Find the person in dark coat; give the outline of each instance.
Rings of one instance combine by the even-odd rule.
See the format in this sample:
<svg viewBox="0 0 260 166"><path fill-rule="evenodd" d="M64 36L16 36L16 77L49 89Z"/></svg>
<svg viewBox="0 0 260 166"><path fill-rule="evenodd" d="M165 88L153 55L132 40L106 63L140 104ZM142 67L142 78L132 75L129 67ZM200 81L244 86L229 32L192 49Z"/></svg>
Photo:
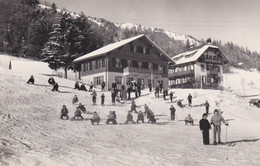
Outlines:
<svg viewBox="0 0 260 166"><path fill-rule="evenodd" d="M82 114L81 110L78 108L77 108L74 114L74 117L71 119L81 118L83 120L84 119L81 114Z"/></svg>
<svg viewBox="0 0 260 166"><path fill-rule="evenodd" d="M106 124L110 124L108 123L112 122L112 124L117 124L116 118L116 114L115 111L110 111L108 117L107 122L106 120Z"/></svg>
<svg viewBox="0 0 260 166"><path fill-rule="evenodd" d="M93 117L91 119L91 124L94 125L94 123L97 123L97 126L99 124L101 119L100 118L98 114L96 113L98 112L94 112L93 115Z"/></svg>
<svg viewBox="0 0 260 166"><path fill-rule="evenodd" d="M78 98L76 94L72 100L73 105L74 104L78 102Z"/></svg>
<svg viewBox="0 0 260 166"><path fill-rule="evenodd" d="M52 91L56 91L61 92L58 90L59 86L57 82L53 85L53 87Z"/></svg>
<svg viewBox="0 0 260 166"><path fill-rule="evenodd" d="M155 89L155 96L159 98L159 91L160 89L158 85Z"/></svg>
<svg viewBox="0 0 260 166"><path fill-rule="evenodd" d="M134 101L133 99L131 107L131 112L135 111L133 112L138 113L136 110L137 106Z"/></svg>
<svg viewBox="0 0 260 166"><path fill-rule="evenodd" d="M103 81L102 80L101 87L102 88L101 91L105 91L105 82Z"/></svg>
<svg viewBox="0 0 260 166"><path fill-rule="evenodd" d="M162 81L159 85L159 90L161 94L163 89L163 84Z"/></svg>
<svg viewBox="0 0 260 166"><path fill-rule="evenodd" d="M78 108L82 111L80 112L86 113L86 109L80 102L79 105L77 108Z"/></svg>
<svg viewBox="0 0 260 166"><path fill-rule="evenodd" d="M80 87L80 90L84 91L88 91L87 90L85 86L83 82Z"/></svg>
<svg viewBox="0 0 260 166"><path fill-rule="evenodd" d="M131 93L132 89L131 86L128 86L127 90L128 96L128 100L132 99L131 98Z"/></svg>
<svg viewBox="0 0 260 166"><path fill-rule="evenodd" d="M63 119L63 117L66 117L66 119L69 119L68 112L68 111L65 105L63 105L63 107L61 111L61 115L60 119Z"/></svg>
<svg viewBox="0 0 260 166"><path fill-rule="evenodd" d="M188 99L189 107L191 107L192 102L192 98L193 98L189 92L189 94L187 98Z"/></svg>
<svg viewBox="0 0 260 166"><path fill-rule="evenodd" d="M140 120L143 124L144 122L144 116L142 112L143 111L139 111L137 117L137 122L138 124Z"/></svg>
<svg viewBox="0 0 260 166"><path fill-rule="evenodd" d="M149 86L149 92L153 91L152 90L152 84L151 83L147 86Z"/></svg>
<svg viewBox="0 0 260 166"><path fill-rule="evenodd" d="M163 90L163 95L165 101L166 99L167 91L165 87Z"/></svg>
<svg viewBox="0 0 260 166"><path fill-rule="evenodd" d="M101 98L101 105L103 106L104 105L105 97L104 93L102 93Z"/></svg>
<svg viewBox="0 0 260 166"><path fill-rule="evenodd" d="M77 81L75 84L74 89L76 89L80 90L79 82Z"/></svg>
<svg viewBox="0 0 260 166"><path fill-rule="evenodd" d="M117 88L117 84L114 80L112 83L112 88L115 89Z"/></svg>
<svg viewBox="0 0 260 166"><path fill-rule="evenodd" d="M169 95L170 96L171 104L173 100L173 92L171 91Z"/></svg>
<svg viewBox="0 0 260 166"><path fill-rule="evenodd" d="M128 122L135 124L134 119L133 121L133 117L130 110L129 112L128 110L127 119L125 123L126 124L130 123Z"/></svg>
<svg viewBox="0 0 260 166"><path fill-rule="evenodd" d="M51 77L48 79L48 83L51 85L54 85L55 83L55 81L53 77Z"/></svg>
<svg viewBox="0 0 260 166"><path fill-rule="evenodd" d="M27 82L29 84L30 83L34 84L35 80L34 81L34 76L32 74L30 78Z"/></svg>
<svg viewBox="0 0 260 166"><path fill-rule="evenodd" d="M148 123L153 123L151 124L156 123L156 120L154 115L152 111L151 110L149 117Z"/></svg>
<svg viewBox="0 0 260 166"><path fill-rule="evenodd" d="M96 104L96 100L97 94L95 91L95 89L92 94L91 93L92 96L92 100L94 106Z"/></svg>
<svg viewBox="0 0 260 166"><path fill-rule="evenodd" d="M182 105L182 100L178 100L177 105L181 108L185 107Z"/></svg>
<svg viewBox="0 0 260 166"><path fill-rule="evenodd" d="M209 121L207 119L207 115L208 114L204 113L201 120L199 122L200 129L202 133L203 137L203 141L204 145L209 145L210 141L209 140L209 131L211 128Z"/></svg>
<svg viewBox="0 0 260 166"><path fill-rule="evenodd" d="M112 88L111 91L112 104L115 104L116 94L115 89Z"/></svg>
<svg viewBox="0 0 260 166"><path fill-rule="evenodd" d="M172 104L170 108L171 116L171 120L175 120L175 114L176 110L174 106Z"/></svg>
<svg viewBox="0 0 260 166"><path fill-rule="evenodd" d="M206 114L210 113L209 112L209 106L210 106L207 100L206 100L205 104L206 110Z"/></svg>

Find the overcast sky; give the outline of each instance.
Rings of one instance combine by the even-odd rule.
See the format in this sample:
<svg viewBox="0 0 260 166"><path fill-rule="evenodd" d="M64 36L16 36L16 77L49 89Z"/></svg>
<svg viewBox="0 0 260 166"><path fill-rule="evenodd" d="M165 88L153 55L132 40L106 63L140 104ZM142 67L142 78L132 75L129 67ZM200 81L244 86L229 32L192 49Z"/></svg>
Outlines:
<svg viewBox="0 0 260 166"><path fill-rule="evenodd" d="M135 23L150 27L162 28L170 31L177 32L193 36L199 39L206 39L210 37L213 39L221 40L224 42L231 41L241 46L247 47L251 50L260 52L260 0L47 0L50 2L55 2L59 8L65 8L73 12L83 12L87 15L94 17L103 18L116 23Z"/></svg>

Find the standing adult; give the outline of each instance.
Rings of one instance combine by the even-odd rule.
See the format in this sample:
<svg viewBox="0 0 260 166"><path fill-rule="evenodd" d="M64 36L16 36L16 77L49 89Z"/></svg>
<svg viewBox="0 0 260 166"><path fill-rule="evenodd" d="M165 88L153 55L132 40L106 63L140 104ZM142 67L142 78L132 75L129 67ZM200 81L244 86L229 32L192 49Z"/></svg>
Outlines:
<svg viewBox="0 0 260 166"><path fill-rule="evenodd" d="M96 104L96 100L97 94L95 90L94 90L92 94L91 93L92 96L92 100L94 106Z"/></svg>
<svg viewBox="0 0 260 166"><path fill-rule="evenodd" d="M104 105L105 97L104 93L102 93L101 98L101 105L103 106Z"/></svg>
<svg viewBox="0 0 260 166"><path fill-rule="evenodd" d="M111 92L112 103L115 104L115 100L116 96L115 88L114 90L112 87Z"/></svg>
<svg viewBox="0 0 260 166"><path fill-rule="evenodd" d="M206 110L206 114L210 113L209 112L209 106L210 106L207 100L206 100L205 104Z"/></svg>
<svg viewBox="0 0 260 166"><path fill-rule="evenodd" d="M169 95L170 96L171 104L173 100L173 92L171 91Z"/></svg>
<svg viewBox="0 0 260 166"><path fill-rule="evenodd" d="M147 86L149 86L149 92L153 91L152 90L152 84L151 83Z"/></svg>
<svg viewBox="0 0 260 166"><path fill-rule="evenodd" d="M202 118L199 123L200 129L202 133L203 137L203 141L204 145L209 145L210 141L209 140L209 131L211 128L209 121L207 120L207 116L208 116L205 112L202 117Z"/></svg>
<svg viewBox="0 0 260 166"><path fill-rule="evenodd" d="M131 86L128 86L127 92L128 94L128 100L132 99L131 98L131 93L132 89Z"/></svg>
<svg viewBox="0 0 260 166"><path fill-rule="evenodd" d="M189 92L189 94L187 98L188 99L189 107L191 107L192 102L192 98L193 98Z"/></svg>
<svg viewBox="0 0 260 166"><path fill-rule="evenodd" d="M213 126L214 140L214 145L217 145L216 137L218 134L218 144L222 144L221 139L221 122L222 122L226 125L228 126L228 122L227 124L226 122L222 116L220 115L218 110L216 108L214 111L214 115L212 117L210 122Z"/></svg>
<svg viewBox="0 0 260 166"><path fill-rule="evenodd" d="M174 106L172 104L170 108L171 116L171 120L175 120L175 114L176 110Z"/></svg>
<svg viewBox="0 0 260 166"><path fill-rule="evenodd" d="M105 91L105 82L103 81L102 80L101 87L102 88L101 91Z"/></svg>

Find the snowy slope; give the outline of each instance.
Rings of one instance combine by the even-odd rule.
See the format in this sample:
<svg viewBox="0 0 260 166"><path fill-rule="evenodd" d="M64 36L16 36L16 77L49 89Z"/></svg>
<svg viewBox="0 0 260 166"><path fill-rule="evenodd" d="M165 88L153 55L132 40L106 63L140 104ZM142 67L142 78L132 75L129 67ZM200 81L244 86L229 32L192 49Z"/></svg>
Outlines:
<svg viewBox="0 0 260 166"><path fill-rule="evenodd" d="M204 90L187 90L173 89L175 100L184 99L183 103L187 104L187 94L192 93L194 107L180 109L174 102L173 104L177 110L177 121L169 121L169 108L171 104L169 100L165 101L161 98L155 98L153 93L143 92L143 97L136 99L137 105L149 104L159 122L154 125L149 124L127 125L105 125L105 120L109 111L116 111L119 123L125 122L127 112L130 108L130 103L111 105L110 92L105 92L106 97L105 106L100 106L100 93L98 89L98 106L92 106L89 92L77 91L73 89L74 81L66 80L55 77L55 80L59 82L61 93L53 92L47 82L49 69L41 67L45 72L33 67L35 62L21 59L17 59L13 70L8 70L8 64L11 57L0 55L0 124L0 165L22 165L26 166L35 165L45 166L76 165L125 166L162 165L166 166L179 165L248 165L257 166L260 162L260 108L249 106L248 99L237 96L233 87L232 92L226 91ZM235 146L206 146L202 144L202 136L197 124L206 108L197 106L204 103L207 98L210 104L210 114L214 108L221 108L224 118L229 121L227 141L232 142L237 142ZM92 126L89 121L68 121L59 119L60 109L64 103L67 107L71 118L76 107L70 102L76 93L81 103L85 104L88 111L97 111L102 119L100 126ZM29 85L25 83L30 76L29 71L22 70L25 66L33 69L36 85ZM195 126L186 126L183 121L187 114L191 114L195 121ZM240 76L238 72L226 76L230 82ZM226 141L226 127L222 126L222 142ZM90 114L82 114L86 118L91 118ZM21 68L20 72L14 68ZM144 111L143 105L140 110ZM136 113L133 118L136 119ZM211 137L212 144L212 132Z"/></svg>

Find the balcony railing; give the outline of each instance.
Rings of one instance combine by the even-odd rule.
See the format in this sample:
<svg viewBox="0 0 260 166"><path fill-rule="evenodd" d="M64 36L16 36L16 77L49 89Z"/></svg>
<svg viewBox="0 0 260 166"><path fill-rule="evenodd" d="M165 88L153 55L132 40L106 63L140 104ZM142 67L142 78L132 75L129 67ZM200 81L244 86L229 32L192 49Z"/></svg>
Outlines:
<svg viewBox="0 0 260 166"><path fill-rule="evenodd" d="M219 72L216 70L208 70L208 74L215 75L217 75Z"/></svg>
<svg viewBox="0 0 260 166"><path fill-rule="evenodd" d="M194 74L194 70L189 70L185 71L181 71L172 73L168 73L168 77L178 77L182 76L193 75Z"/></svg>
<svg viewBox="0 0 260 166"><path fill-rule="evenodd" d="M157 75L162 75L163 73L163 71L149 69L139 68L129 67L127 67L123 69L123 71L124 75L133 74L150 74L148 75L152 74Z"/></svg>

